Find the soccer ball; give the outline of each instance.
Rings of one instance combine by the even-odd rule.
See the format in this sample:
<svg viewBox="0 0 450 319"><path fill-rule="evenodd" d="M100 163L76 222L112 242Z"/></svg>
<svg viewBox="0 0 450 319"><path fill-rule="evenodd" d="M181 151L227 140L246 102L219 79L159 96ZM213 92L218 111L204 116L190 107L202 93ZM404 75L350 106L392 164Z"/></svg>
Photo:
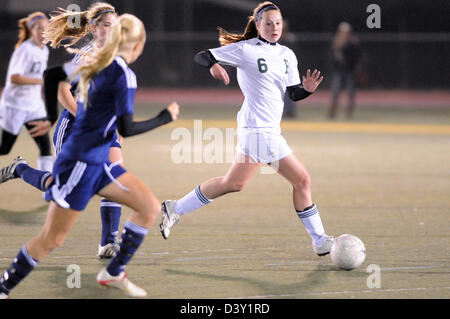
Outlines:
<svg viewBox="0 0 450 319"><path fill-rule="evenodd" d="M349 234L343 234L335 239L332 245L330 253L331 259L334 264L341 269L346 270L350 270L354 269L358 267L364 262L366 255L366 250L364 245L362 241L357 237L353 235Z"/></svg>

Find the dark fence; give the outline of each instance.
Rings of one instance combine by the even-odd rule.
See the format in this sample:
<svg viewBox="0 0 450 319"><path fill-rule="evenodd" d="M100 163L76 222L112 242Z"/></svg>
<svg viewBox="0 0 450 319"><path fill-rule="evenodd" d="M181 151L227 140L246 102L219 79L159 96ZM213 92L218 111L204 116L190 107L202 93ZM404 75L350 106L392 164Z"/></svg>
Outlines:
<svg viewBox="0 0 450 319"><path fill-rule="evenodd" d="M359 37L362 54L361 59L361 66L365 76L359 86L369 88L436 89L449 89L450 79L450 33L390 33L378 34L360 33ZM149 33L144 53L132 67L136 72L140 87L217 87L223 85L219 82L212 80L208 71L196 65L193 59L196 52L218 46L216 33L174 33ZM299 70L303 75L309 67L320 69L325 76L323 87L329 87L332 69L330 58L330 51L331 33L296 33L289 36L290 41L282 42L296 53L299 64ZM7 31L0 34L0 85L4 85L8 64L17 36L15 32ZM69 59L70 55L62 49L51 50L49 65L56 65ZM232 85L237 86L235 71L230 69L232 77Z"/></svg>

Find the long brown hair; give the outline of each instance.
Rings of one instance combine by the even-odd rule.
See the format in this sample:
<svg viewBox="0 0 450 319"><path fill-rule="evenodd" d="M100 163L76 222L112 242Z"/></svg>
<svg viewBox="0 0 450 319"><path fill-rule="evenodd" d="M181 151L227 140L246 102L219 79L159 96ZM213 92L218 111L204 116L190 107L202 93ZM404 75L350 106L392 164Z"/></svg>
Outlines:
<svg viewBox="0 0 450 319"><path fill-rule="evenodd" d="M106 41L103 47L94 51L89 57L88 61L80 66L75 73L80 75L80 80L78 86L78 90L83 99L85 107L89 104L87 102L88 85L93 76L95 75L112 63L118 51L135 42L145 42L146 38L146 32L143 22L135 16L130 14L122 14L113 25L109 33Z"/></svg>
<svg viewBox="0 0 450 319"><path fill-rule="evenodd" d="M258 36L258 32L256 26L256 22L260 21L263 12L271 10L276 10L281 12L277 6L271 2L266 1L259 4L254 10L253 15L248 17L248 21L245 30L242 34L231 33L220 27L218 27L219 33L219 41L222 47L223 46L244 40L250 39Z"/></svg>
<svg viewBox="0 0 450 319"><path fill-rule="evenodd" d="M31 36L31 29L34 25L37 20L42 19L42 18L47 19L47 17L45 13L38 11L31 13L26 17L19 20L18 23L19 30L18 41L15 46L15 48L17 48L25 41Z"/></svg>
<svg viewBox="0 0 450 319"><path fill-rule="evenodd" d="M108 3L102 2L95 2L85 11L79 12L69 11L62 8L58 8L51 17L49 24L44 34L45 39L44 42L46 43L50 42L50 47L56 47L60 46L69 47L75 44L89 33L91 24L99 22L104 14L112 13L116 14L114 7ZM69 21L79 21L79 25L74 26L69 23ZM70 42L65 44L60 44L64 40L70 40Z"/></svg>

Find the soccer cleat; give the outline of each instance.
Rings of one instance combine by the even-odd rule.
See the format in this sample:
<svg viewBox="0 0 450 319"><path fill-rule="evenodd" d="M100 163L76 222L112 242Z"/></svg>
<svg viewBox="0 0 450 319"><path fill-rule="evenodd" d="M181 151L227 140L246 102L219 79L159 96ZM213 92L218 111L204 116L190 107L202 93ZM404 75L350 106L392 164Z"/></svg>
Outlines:
<svg viewBox="0 0 450 319"><path fill-rule="evenodd" d="M180 215L177 214L175 210L176 201L170 200L168 200L162 203L162 221L160 225L160 227L161 233L164 239L168 239L169 236L172 229L174 225L178 223L180 219Z"/></svg>
<svg viewBox="0 0 450 319"><path fill-rule="evenodd" d="M104 286L116 288L121 290L127 295L133 297L144 297L148 295L145 290L132 283L127 277L127 273L123 272L116 276L111 276L104 267L98 274L96 278L97 282L101 285Z"/></svg>
<svg viewBox="0 0 450 319"><path fill-rule="evenodd" d="M0 300L5 299L9 299L9 295L6 294L2 292L0 292Z"/></svg>
<svg viewBox="0 0 450 319"><path fill-rule="evenodd" d="M10 165L6 166L0 170L0 184L5 182L9 180L17 178L14 174L17 165L22 164L27 164L27 163L23 157L19 156L14 159Z"/></svg>
<svg viewBox="0 0 450 319"><path fill-rule="evenodd" d="M324 256L330 253L333 242L335 238L333 236L329 236L325 235L325 238L321 246L316 246L313 241L313 244L312 244L314 252L319 256Z"/></svg>
<svg viewBox="0 0 450 319"><path fill-rule="evenodd" d="M109 259L115 256L119 249L119 245L115 243L109 243L104 246L99 245L97 257L101 259Z"/></svg>

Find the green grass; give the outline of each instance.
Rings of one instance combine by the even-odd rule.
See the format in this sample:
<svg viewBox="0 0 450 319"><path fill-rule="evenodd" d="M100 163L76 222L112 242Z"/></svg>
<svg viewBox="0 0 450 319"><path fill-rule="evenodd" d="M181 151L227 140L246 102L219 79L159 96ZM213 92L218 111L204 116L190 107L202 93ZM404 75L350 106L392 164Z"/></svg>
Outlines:
<svg viewBox="0 0 450 319"><path fill-rule="evenodd" d="M448 135L287 131L284 135L295 153L306 166L312 178L313 199L317 204L327 232L334 235L350 233L360 237L366 245L367 257L362 267L349 272L338 270L328 256L320 258L313 253L310 240L292 207L291 188L288 182L276 174L256 174L244 190L215 200L212 204L184 217L174 229L169 240L163 240L159 233L158 220L128 268L129 277L148 290L149 298L423 298L450 298L450 271L448 222L450 207L450 140ZM95 282L96 273L107 263L94 258L100 238L99 197L94 197L75 225L64 245L39 263L38 268L11 293L11 298L122 298L121 292L99 288ZM176 142L170 139L173 125L146 134L126 139L123 148L126 168L144 181L160 200L179 198L203 181L226 173L230 163L196 164L174 164L171 159L171 149ZM22 245L38 233L45 218L45 204L41 193L18 179L0 185L0 270L8 267ZM367 109L358 109L354 122L434 124L449 125L448 110L396 109ZM237 108L199 107L185 105L181 116L188 119L235 119ZM8 156L0 158L0 165L5 165L15 156L21 154L33 165L37 156L37 149L29 136L23 133ZM381 289L367 288L367 266L374 263L381 267ZM324 108L300 108L300 121L326 121ZM68 277L67 266L77 264L81 269L81 288L68 289L66 282ZM150 108L137 107L137 116L142 118L156 114L161 106L154 105ZM130 212L129 208L123 208L122 226Z"/></svg>

